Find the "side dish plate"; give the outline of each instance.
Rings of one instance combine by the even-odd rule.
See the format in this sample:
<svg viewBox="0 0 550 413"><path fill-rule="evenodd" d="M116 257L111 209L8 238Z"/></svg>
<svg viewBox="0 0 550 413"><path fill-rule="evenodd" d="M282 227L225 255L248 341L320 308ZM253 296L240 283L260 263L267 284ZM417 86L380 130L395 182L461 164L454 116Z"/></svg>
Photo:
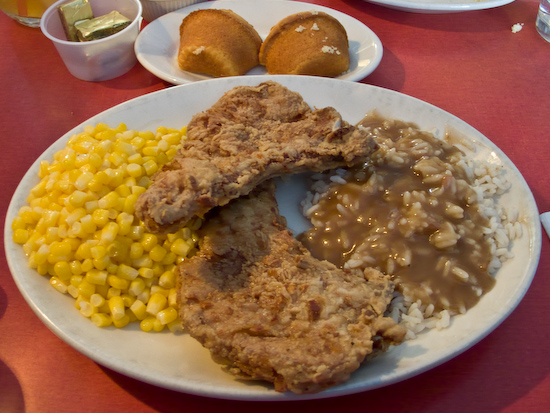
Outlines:
<svg viewBox="0 0 550 413"><path fill-rule="evenodd" d="M23 178L12 199L6 216L5 243L7 260L14 279L25 299L43 322L61 339L98 363L123 374L161 387L198 395L228 399L269 401L326 398L370 390L401 381L437 366L465 351L493 331L517 306L528 289L537 268L541 245L541 230L534 198L522 176L505 154L488 139L463 121L432 105L397 92L365 84L308 76L250 76L237 78L214 79L166 89L131 100L98 114L65 134L40 156ZM501 166L512 187L499 201L508 206L517 208L524 226L523 236L511 248L515 258L506 262L498 273L495 288L482 298L479 304L464 315L455 317L450 328L441 331L433 330L420 334L417 339L409 341L370 361L354 373L348 382L317 394L300 396L275 392L269 384L241 381L224 372L210 358L208 351L186 333L143 333L137 326L121 329L96 327L76 311L72 297L60 294L49 285L48 280L29 268L22 247L13 243L11 224L20 207L24 205L30 189L37 184L40 160L52 158L54 153L64 147L72 135L83 131L84 127L102 122L114 127L121 122L135 130L155 130L159 126L180 128L186 125L194 114L208 108L231 88L240 85L256 85L268 79L273 79L301 94L310 105L317 107L334 106L349 123L356 123L368 112L375 109L383 116L414 122L421 128L442 137L446 131L451 131L472 148L472 156ZM287 216L291 228L300 231L303 223L298 212L298 202L305 194L297 176L279 186L278 197L282 212Z"/></svg>
<svg viewBox="0 0 550 413"><path fill-rule="evenodd" d="M195 4L165 15L155 20L146 26L139 35L135 44L135 51L138 60L147 70L162 79L173 84L183 84L211 78L209 76L191 73L182 70L178 67L177 60L179 45L179 28L183 18L193 11L207 8L232 10L253 25L262 39L266 38L271 28L283 18L299 12L316 10L325 12L338 19L345 28L348 35L350 50L350 69L337 78L352 81L359 81L373 72L380 63L383 52L382 44L376 34L361 22L348 15L329 8L313 4L292 1L276 0L222 0ZM265 66L256 66L246 75L259 75L266 74Z"/></svg>
<svg viewBox="0 0 550 413"><path fill-rule="evenodd" d="M364 0L364 1L376 4L397 10L419 13L436 14L463 12L467 11L488 9L502 6L513 2L514 0L433 0Z"/></svg>

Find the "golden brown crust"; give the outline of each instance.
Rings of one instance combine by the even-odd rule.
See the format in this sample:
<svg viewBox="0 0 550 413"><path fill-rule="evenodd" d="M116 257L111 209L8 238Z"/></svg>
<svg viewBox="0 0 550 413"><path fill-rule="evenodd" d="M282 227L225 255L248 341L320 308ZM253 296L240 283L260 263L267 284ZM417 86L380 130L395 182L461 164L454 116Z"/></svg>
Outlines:
<svg viewBox="0 0 550 413"><path fill-rule="evenodd" d="M348 70L350 61L348 40L346 30L338 20L323 12L312 11L294 14L283 19L272 28L268 36L262 44L259 58L260 64L265 65L268 72L274 74L302 74L335 77Z"/></svg>
<svg viewBox="0 0 550 413"><path fill-rule="evenodd" d="M180 26L180 45L178 55L178 64L181 69L192 72L205 74L217 77L243 75L259 63L258 55L261 44L261 39L253 26L240 16L230 10L218 9L201 9L193 12L184 18Z"/></svg>

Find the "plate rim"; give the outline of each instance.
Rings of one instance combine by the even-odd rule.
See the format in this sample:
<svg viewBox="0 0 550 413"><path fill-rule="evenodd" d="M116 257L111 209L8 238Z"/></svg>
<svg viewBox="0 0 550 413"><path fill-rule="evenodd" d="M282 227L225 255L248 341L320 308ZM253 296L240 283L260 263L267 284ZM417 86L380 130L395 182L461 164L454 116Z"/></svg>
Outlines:
<svg viewBox="0 0 550 413"><path fill-rule="evenodd" d="M83 354L102 365L136 379L158 386L182 392L215 398L239 400L254 400L271 401L317 399L347 395L374 389L399 382L424 372L453 358L470 348L489 334L501 324L519 304L528 290L536 272L541 252L542 232L538 222L531 222L530 229L532 236L529 240L532 256L525 272L530 274L522 279L521 288L518 294L514 295L511 304L506 311L498 313L497 320L474 339L465 338L466 345L454 351L445 350L440 358L425 363L419 368L411 368L399 375L383 379L365 389L361 383L337 386L313 395L294 395L274 393L271 389L264 392L247 391L237 392L233 389L215 392L203 390L195 385L179 385L173 381L155 378L116 363L106 356L98 353L92 348L84 347L68 333L59 328L46 313L35 305L32 295L16 274L18 264L14 262L13 250L21 247L12 242L11 221L17 212L21 199L15 197L21 194L23 183L34 177L41 159L48 153L52 153L62 147L72 134L82 131L84 126L95 123L108 113L124 110L136 103L144 102L168 94L185 93L188 89L211 85L216 88L216 83L223 84L225 90L238 84L255 84L265 80L275 80L283 83L304 82L320 83L324 85L348 83L348 86L361 91L377 90L384 94L397 95L431 107L462 124L487 140L484 144L497 151L500 158L506 161L508 167L512 167L528 193L530 212L538 218L538 211L534 197L522 174L506 155L490 140L464 121L444 110L424 101L402 93L376 86L327 78L303 76L286 76L282 77L264 76L256 76L247 78L233 78L213 79L202 82L181 85L149 93L114 106L92 117L73 128L54 142L38 157L25 174L14 193L7 211L4 232L5 249L8 266L18 288L31 308L51 331L68 344ZM392 349L394 356L403 350L404 346L399 346ZM76 316L91 324L89 328L98 329L76 312ZM48 294L59 295L53 288ZM27 263L18 263L24 266Z"/></svg>
<svg viewBox="0 0 550 413"><path fill-rule="evenodd" d="M189 73L189 76L197 76L198 78L194 80L188 80L182 77L177 77L167 72L150 61L146 54L141 50L146 44L151 31L154 30L164 22L169 20L175 15L182 15L182 17L197 9L223 7L231 9L232 4L244 4L249 3L259 8L257 0L214 0L216 1L201 2L186 6L174 11L161 16L149 23L140 31L134 45L134 49L137 59L142 66L148 71L161 79L174 85L193 83L198 81L211 80L214 78L205 75ZM280 3L285 5L298 11L306 8L319 10L331 14L340 19L344 16L351 21L366 34L368 35L374 46L374 54L370 63L363 68L350 73L346 72L335 79L354 81L359 81L365 78L374 72L381 62L384 52L382 42L376 33L364 23L352 16L326 6L298 1L280 0L261 0L265 3ZM254 76L259 74L245 74L244 76ZM260 75L270 75L266 73ZM273 24L278 23L275 20ZM256 66L253 70L260 66Z"/></svg>
<svg viewBox="0 0 550 413"><path fill-rule="evenodd" d="M499 0L467 1L460 3L447 3L443 2L435 3L418 1L400 0L363 0L363 1L394 9L408 12L421 13L453 13L488 9L503 6L513 2L516 0Z"/></svg>

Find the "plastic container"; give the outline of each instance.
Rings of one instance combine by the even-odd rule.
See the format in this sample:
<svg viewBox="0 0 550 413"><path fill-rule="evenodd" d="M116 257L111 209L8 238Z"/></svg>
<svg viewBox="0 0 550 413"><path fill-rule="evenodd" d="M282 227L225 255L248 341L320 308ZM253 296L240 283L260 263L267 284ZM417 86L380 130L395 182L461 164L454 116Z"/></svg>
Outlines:
<svg viewBox="0 0 550 413"><path fill-rule="evenodd" d="M550 0L541 0L540 3L537 17L536 22L536 26L537 30L542 37L550 43Z"/></svg>
<svg viewBox="0 0 550 413"><path fill-rule="evenodd" d="M58 6L69 1L67 0L59 0L45 11L42 17L40 25L43 34L53 42L66 67L73 76L86 81L102 81L112 79L122 75L127 72L136 64L137 60L134 50L134 43L139 33L142 17L142 7L139 0L89 0L95 17L100 16L115 10L132 20L131 24L119 32L105 38L86 42L76 42L67 40L58 12Z"/></svg>
<svg viewBox="0 0 550 413"><path fill-rule="evenodd" d="M204 0L140 0L142 4L143 8L143 17L146 21L150 22L161 16L165 14L179 9L184 7L206 1Z"/></svg>
<svg viewBox="0 0 550 413"><path fill-rule="evenodd" d="M53 4L57 0L0 0L0 10L13 19L22 24L29 27L39 27L40 23L40 18L48 7Z"/></svg>

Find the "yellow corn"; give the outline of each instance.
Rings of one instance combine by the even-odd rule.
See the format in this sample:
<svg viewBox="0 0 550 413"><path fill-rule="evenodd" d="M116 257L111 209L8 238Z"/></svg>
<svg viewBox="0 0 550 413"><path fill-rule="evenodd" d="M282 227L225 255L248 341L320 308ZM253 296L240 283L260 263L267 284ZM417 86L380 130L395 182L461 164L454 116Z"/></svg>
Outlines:
<svg viewBox="0 0 550 413"><path fill-rule="evenodd" d="M172 332L174 333L181 332L183 329L183 327L179 318L167 324L168 329Z"/></svg>
<svg viewBox="0 0 550 413"><path fill-rule="evenodd" d="M140 300L136 299L130 307L130 310L133 312L137 319L141 321L141 320L145 319L148 315L146 311L146 307L145 303Z"/></svg>
<svg viewBox="0 0 550 413"><path fill-rule="evenodd" d="M153 330L154 324L156 320L156 318L151 316L149 316L140 321L140 328L144 331L148 332Z"/></svg>
<svg viewBox="0 0 550 413"><path fill-rule="evenodd" d="M56 276L61 280L68 282L73 274L69 262L65 261L59 261L54 264L54 271Z"/></svg>
<svg viewBox="0 0 550 413"><path fill-rule="evenodd" d="M70 138L65 148L57 152L51 160L41 160L38 173L39 183L31 189L27 201L11 224L13 242L21 244L31 266L40 274L50 276L50 284L58 291L75 298L75 307L98 327L113 325L119 328L137 321L143 331L162 331L167 325L171 332L181 328L177 315L177 295L175 289L175 265L193 253L197 241L194 231L199 228L195 223L173 234L157 235L148 233L134 214L134 204L151 182L150 176L174 156L186 131L160 127L155 131L128 131L124 123L113 129L104 123L85 127L83 132Z"/></svg>
<svg viewBox="0 0 550 413"><path fill-rule="evenodd" d="M105 285L105 284L107 280L108 272L106 271L101 271L96 269L92 269L86 273L85 278L86 281L92 284L101 285Z"/></svg>
<svg viewBox="0 0 550 413"><path fill-rule="evenodd" d="M119 320L124 317L125 313L125 309L122 297L118 296L113 296L108 300L109 306L109 307L113 321L118 320Z"/></svg>
<svg viewBox="0 0 550 413"><path fill-rule="evenodd" d="M110 286L119 290L123 290L127 289L129 285L129 281L125 279L119 277L115 275L110 275L108 278L108 282Z"/></svg>
<svg viewBox="0 0 550 413"><path fill-rule="evenodd" d="M118 328L120 328L124 327L129 323L131 319L129 315L125 313L122 317L117 319L113 318L113 325Z"/></svg>
<svg viewBox="0 0 550 413"><path fill-rule="evenodd" d="M167 297L162 294L163 293L158 292L152 294L149 299L146 310L148 314L155 316L160 311L164 309L167 303Z"/></svg>
<svg viewBox="0 0 550 413"><path fill-rule="evenodd" d="M175 287L176 277L175 272L170 270L163 273L159 278L159 285L164 288L169 289Z"/></svg>
<svg viewBox="0 0 550 413"><path fill-rule="evenodd" d="M168 307L158 312L156 315L157 320L160 321L161 324L166 325L172 322L177 319L178 315L176 309L172 307Z"/></svg>
<svg viewBox="0 0 550 413"><path fill-rule="evenodd" d="M153 329L155 332L159 332L163 331L166 325L161 322L161 321L156 318L155 318L153 322Z"/></svg>
<svg viewBox="0 0 550 413"><path fill-rule="evenodd" d="M98 312L97 307L95 307L91 304L85 300L81 300L79 304L80 308L80 312L83 316L87 317L91 317L94 314Z"/></svg>
<svg viewBox="0 0 550 413"><path fill-rule="evenodd" d="M105 303L106 301L104 297L100 294L94 293L90 298L90 304L95 307L102 307Z"/></svg>
<svg viewBox="0 0 550 413"><path fill-rule="evenodd" d="M66 293L67 291L68 286L64 283L63 282L60 278L54 276L50 278L50 284L58 291L62 293Z"/></svg>
<svg viewBox="0 0 550 413"><path fill-rule="evenodd" d="M150 258L155 262L159 262L163 260L167 253L167 250L162 246L157 244L153 247L149 253Z"/></svg>
<svg viewBox="0 0 550 413"><path fill-rule="evenodd" d="M106 327L111 325L112 321L111 317L107 314L103 313L96 313L91 316L91 321L98 327Z"/></svg>

